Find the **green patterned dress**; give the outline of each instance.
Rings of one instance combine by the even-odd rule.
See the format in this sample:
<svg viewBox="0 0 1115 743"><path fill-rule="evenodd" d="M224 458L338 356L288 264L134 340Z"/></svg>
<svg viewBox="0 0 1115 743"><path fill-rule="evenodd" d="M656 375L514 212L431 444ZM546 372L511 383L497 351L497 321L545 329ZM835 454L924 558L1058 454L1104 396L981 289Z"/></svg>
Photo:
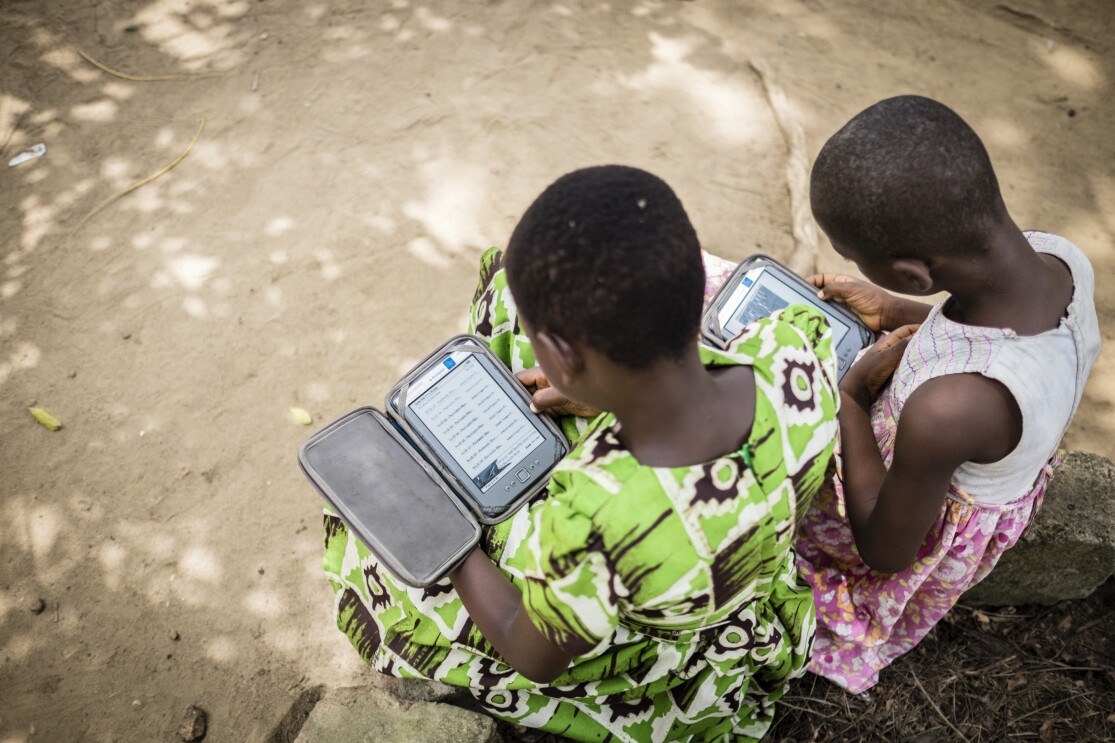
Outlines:
<svg viewBox="0 0 1115 743"><path fill-rule="evenodd" d="M482 547L520 591L532 623L553 642L576 656L564 674L550 684L537 684L514 672L480 634L447 579L424 589L411 588L394 579L336 517L327 511L324 568L335 591L337 624L369 664L383 673L406 678L426 678L466 687L495 717L585 741L752 740L765 734L788 680L804 672L816 624L811 593L796 574L792 549L795 520L822 483L837 431L835 373L828 326L816 311L795 306L747 328L726 353L701 348L706 365L750 364L754 370L757 390L755 424L742 450L703 464L681 467L644 467L620 444L615 416L606 413L591 422L564 422L578 444L554 471L548 492L484 533ZM489 340L499 356L515 370L534 364L529 344L518 330L497 251L485 256L470 329Z"/></svg>

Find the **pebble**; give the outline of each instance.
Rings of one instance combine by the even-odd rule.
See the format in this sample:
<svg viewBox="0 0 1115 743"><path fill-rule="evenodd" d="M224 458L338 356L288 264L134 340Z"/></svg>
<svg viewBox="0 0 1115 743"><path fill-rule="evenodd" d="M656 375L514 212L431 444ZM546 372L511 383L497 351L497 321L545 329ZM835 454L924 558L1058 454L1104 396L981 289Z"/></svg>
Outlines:
<svg viewBox="0 0 1115 743"><path fill-rule="evenodd" d="M122 339L126 340L130 339L132 335L130 331L123 331L121 335Z"/></svg>
<svg viewBox="0 0 1115 743"><path fill-rule="evenodd" d="M179 641L180 637L179 633L175 630L171 629L168 634L171 641Z"/></svg>
<svg viewBox="0 0 1115 743"><path fill-rule="evenodd" d="M38 615L44 611L46 607L45 601L41 598L35 598L30 602L29 607L30 610L33 614Z"/></svg>
<svg viewBox="0 0 1115 743"><path fill-rule="evenodd" d="M207 715L205 711L196 705L191 704L187 708L178 732L180 739L189 743L200 740L205 736L207 727Z"/></svg>
<svg viewBox="0 0 1115 743"><path fill-rule="evenodd" d="M1071 118L1075 117L1077 112L1074 108L1069 108L1066 113L1069 118Z"/></svg>

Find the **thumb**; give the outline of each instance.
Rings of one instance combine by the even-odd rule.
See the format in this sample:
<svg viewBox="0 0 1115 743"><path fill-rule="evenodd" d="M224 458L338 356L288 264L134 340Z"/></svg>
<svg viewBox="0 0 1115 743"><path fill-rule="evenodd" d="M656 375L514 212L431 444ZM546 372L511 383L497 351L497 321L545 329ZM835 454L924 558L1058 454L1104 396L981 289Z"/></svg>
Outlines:
<svg viewBox="0 0 1115 743"><path fill-rule="evenodd" d="M548 380L544 372L538 367L528 368L515 373L516 378L525 386L530 387L544 388L549 386Z"/></svg>
<svg viewBox="0 0 1115 743"><path fill-rule="evenodd" d="M882 353L893 347L898 347L905 349L919 325L914 324L902 326L892 332L885 335L877 341L874 347L877 352Z"/></svg>
<svg viewBox="0 0 1115 743"><path fill-rule="evenodd" d="M532 396L532 406L538 411L545 411L567 405L570 401L555 388L548 386L543 388L539 388Z"/></svg>

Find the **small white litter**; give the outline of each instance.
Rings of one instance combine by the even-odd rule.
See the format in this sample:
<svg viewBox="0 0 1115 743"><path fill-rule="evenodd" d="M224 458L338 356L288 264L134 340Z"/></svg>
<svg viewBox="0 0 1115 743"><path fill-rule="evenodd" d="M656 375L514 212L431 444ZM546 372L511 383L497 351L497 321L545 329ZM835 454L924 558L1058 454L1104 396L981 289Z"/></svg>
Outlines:
<svg viewBox="0 0 1115 743"><path fill-rule="evenodd" d="M9 160L8 166L13 167L42 156L46 154L46 148L45 144L39 143L27 150L18 154Z"/></svg>

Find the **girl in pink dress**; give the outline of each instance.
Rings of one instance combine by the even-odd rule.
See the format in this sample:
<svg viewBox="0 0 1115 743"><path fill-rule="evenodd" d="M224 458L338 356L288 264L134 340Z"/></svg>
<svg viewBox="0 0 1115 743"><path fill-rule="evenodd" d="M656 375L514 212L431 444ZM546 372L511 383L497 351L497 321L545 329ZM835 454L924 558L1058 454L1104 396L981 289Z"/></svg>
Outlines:
<svg viewBox="0 0 1115 743"><path fill-rule="evenodd" d="M843 302L876 331L893 331L863 355L841 382L840 442L833 488L820 492L807 512L798 538L799 568L814 590L819 625L809 669L858 694L877 684L879 671L915 646L968 589L984 578L1035 516L1057 459L1057 447L1079 403L1086 379L1099 350L1093 271L1085 256L1067 240L1047 233L1019 231L1007 212L987 153L975 132L952 110L927 98L905 96L882 101L856 116L824 145L811 176L813 214L839 254L852 261L873 284L831 274L810 277L822 298ZM949 298L934 306L892 296L878 287L917 297L947 291Z"/></svg>

